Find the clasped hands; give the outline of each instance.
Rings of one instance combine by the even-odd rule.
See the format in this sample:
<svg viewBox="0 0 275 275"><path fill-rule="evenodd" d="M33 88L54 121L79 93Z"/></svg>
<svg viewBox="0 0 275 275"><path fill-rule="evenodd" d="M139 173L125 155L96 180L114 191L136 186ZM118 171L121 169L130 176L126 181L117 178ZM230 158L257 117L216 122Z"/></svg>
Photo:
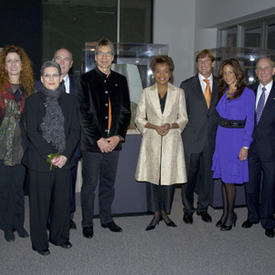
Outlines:
<svg viewBox="0 0 275 275"><path fill-rule="evenodd" d="M156 130L159 135L163 136L167 134L169 132L170 128L171 128L169 123L166 123L160 126L156 126Z"/></svg>
<svg viewBox="0 0 275 275"><path fill-rule="evenodd" d="M59 155L61 156L56 157L53 159L52 159L51 163L52 161L52 165L57 166L55 167L61 168L65 165L67 161L67 157L63 155Z"/></svg>
<svg viewBox="0 0 275 275"><path fill-rule="evenodd" d="M112 137L104 138L100 138L97 142L97 144L99 148L102 153L108 153L113 151L116 147L120 141L120 140L119 136L110 136Z"/></svg>

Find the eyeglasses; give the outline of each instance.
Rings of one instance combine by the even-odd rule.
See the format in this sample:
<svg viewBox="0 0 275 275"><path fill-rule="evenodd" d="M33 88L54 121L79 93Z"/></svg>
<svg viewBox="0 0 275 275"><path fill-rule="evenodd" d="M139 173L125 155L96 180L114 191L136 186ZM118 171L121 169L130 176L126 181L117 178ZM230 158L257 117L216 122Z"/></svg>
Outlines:
<svg viewBox="0 0 275 275"><path fill-rule="evenodd" d="M113 56L112 52L104 52L98 51L96 54L96 55L101 56L105 56L109 57Z"/></svg>
<svg viewBox="0 0 275 275"><path fill-rule="evenodd" d="M21 60L19 59L9 59L5 61L6 64L10 64L14 63L19 64L21 63Z"/></svg>
<svg viewBox="0 0 275 275"><path fill-rule="evenodd" d="M64 57L58 56L56 56L55 58L54 56L54 60L58 62L64 61L64 62L68 63L72 61L72 59L68 57L62 58Z"/></svg>
<svg viewBox="0 0 275 275"><path fill-rule="evenodd" d="M43 74L43 77L46 78L50 79L51 78L55 78L55 79L60 77L60 75L58 74L51 74L53 75L47 74Z"/></svg>
<svg viewBox="0 0 275 275"><path fill-rule="evenodd" d="M201 60L200 59L196 62L199 64L210 64L212 62L211 59Z"/></svg>

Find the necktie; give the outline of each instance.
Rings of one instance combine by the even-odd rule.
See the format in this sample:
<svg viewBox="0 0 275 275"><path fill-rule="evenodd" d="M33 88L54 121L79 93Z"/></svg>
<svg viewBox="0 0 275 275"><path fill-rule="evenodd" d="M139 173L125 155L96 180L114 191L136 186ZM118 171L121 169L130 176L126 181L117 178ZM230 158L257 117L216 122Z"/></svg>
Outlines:
<svg viewBox="0 0 275 275"><path fill-rule="evenodd" d="M204 79L205 83L206 83L206 87L204 92L204 96L207 104L208 109L209 109L211 101L211 94L210 87L210 83L208 79Z"/></svg>
<svg viewBox="0 0 275 275"><path fill-rule="evenodd" d="M256 117L257 125L260 119L264 108L265 102L265 93L266 89L264 86L262 89L262 93L259 99L256 110Z"/></svg>
<svg viewBox="0 0 275 275"><path fill-rule="evenodd" d="M66 88L64 78L61 83L61 87L62 86L64 91L66 92Z"/></svg>

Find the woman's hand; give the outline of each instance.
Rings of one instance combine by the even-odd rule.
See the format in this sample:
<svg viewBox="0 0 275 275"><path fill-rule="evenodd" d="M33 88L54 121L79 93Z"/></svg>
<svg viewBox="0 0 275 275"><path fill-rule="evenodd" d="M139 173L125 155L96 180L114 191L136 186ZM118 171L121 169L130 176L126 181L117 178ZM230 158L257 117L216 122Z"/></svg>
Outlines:
<svg viewBox="0 0 275 275"><path fill-rule="evenodd" d="M248 149L244 147L242 147L239 153L239 160L242 161L246 160L248 156Z"/></svg>
<svg viewBox="0 0 275 275"><path fill-rule="evenodd" d="M158 134L162 136L166 135L169 131L170 129L170 124L167 123L160 126L157 126L156 131L157 129Z"/></svg>
<svg viewBox="0 0 275 275"><path fill-rule="evenodd" d="M57 167L60 168L61 168L65 165L67 161L67 157L63 155L61 155L57 157L52 160L52 164Z"/></svg>

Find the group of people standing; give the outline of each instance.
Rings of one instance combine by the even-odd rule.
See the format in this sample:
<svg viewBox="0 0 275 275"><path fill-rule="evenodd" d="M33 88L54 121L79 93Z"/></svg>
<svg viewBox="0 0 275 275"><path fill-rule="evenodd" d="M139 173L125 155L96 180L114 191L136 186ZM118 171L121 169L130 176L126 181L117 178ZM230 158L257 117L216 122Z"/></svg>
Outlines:
<svg viewBox="0 0 275 275"><path fill-rule="evenodd" d="M72 218L75 208L75 185L78 160L82 157L83 162L82 173L83 182L81 191L82 229L83 237L91 239L94 233L93 225L95 190L99 183L99 213L101 226L115 232L121 232L122 228L113 221L111 208L115 193L114 185L118 161L131 116L129 91L126 78L110 69L115 55L113 43L107 39L102 39L97 44L95 51L96 68L84 74L77 80L68 74L73 63L72 54L65 48L58 49L51 60L42 64L40 81L34 81L30 60L22 48L15 46L5 46L0 55L0 226L7 241L14 241L16 231L21 238L30 236L24 227L24 183L28 188L30 207L30 233L33 250L42 255L50 254L49 243L65 248L70 248L69 230L77 227ZM137 128L142 135L142 142L136 172L136 181L148 182L148 209L155 214L145 230L153 230L162 219L167 226L177 226L169 217L173 200L175 184L182 184L182 198L184 209L183 222L193 224L194 202L194 191L198 193L196 212L205 223L213 221L208 211L213 191L213 179L220 179L224 206L222 215L216 226L226 232L236 225L237 216L234 211L235 185L246 183L248 217L242 226L248 228L260 221L268 237L274 237L275 222L274 218L275 152L275 115L274 111L275 85L272 78L275 73L274 63L267 56L258 60L256 68L259 83L250 88L246 86L244 73L238 60L230 59L222 61L217 78L211 73L216 60L209 50L201 50L196 57L198 74L182 82L179 88L170 83L174 67L173 59L165 55L154 56L150 65L156 84L143 90L137 109L135 121Z"/></svg>
<svg viewBox="0 0 275 275"><path fill-rule="evenodd" d="M153 230L162 219L169 226L177 226L168 216L170 212L173 198L173 184L182 183L183 221L187 224L192 224L195 210L204 222L212 222L212 218L208 212L208 207L212 200L214 179L220 182L223 201L223 214L215 225L223 231L230 231L236 224L237 216L234 211L235 193L235 185L245 184L246 195L248 210L248 219L242 223L242 228L249 228L260 221L267 237L274 237L275 188L275 155L274 130L275 114L272 110L275 106L275 85L273 78L275 71L274 62L268 57L259 58L256 65L256 74L259 81L250 88L246 85L244 72L238 60L233 58L225 60L221 63L217 77L213 76L212 71L215 64L215 58L210 50L204 49L197 54L196 58L197 74L181 83L180 88L175 87L169 82L174 68L171 58L164 56L157 56L152 59L151 66L155 81L154 85L144 89L137 108L136 125L143 137L140 152L136 173L136 181L149 182L148 188L149 208L155 215L145 230ZM194 196L195 190L198 194L197 207L194 206Z"/></svg>

